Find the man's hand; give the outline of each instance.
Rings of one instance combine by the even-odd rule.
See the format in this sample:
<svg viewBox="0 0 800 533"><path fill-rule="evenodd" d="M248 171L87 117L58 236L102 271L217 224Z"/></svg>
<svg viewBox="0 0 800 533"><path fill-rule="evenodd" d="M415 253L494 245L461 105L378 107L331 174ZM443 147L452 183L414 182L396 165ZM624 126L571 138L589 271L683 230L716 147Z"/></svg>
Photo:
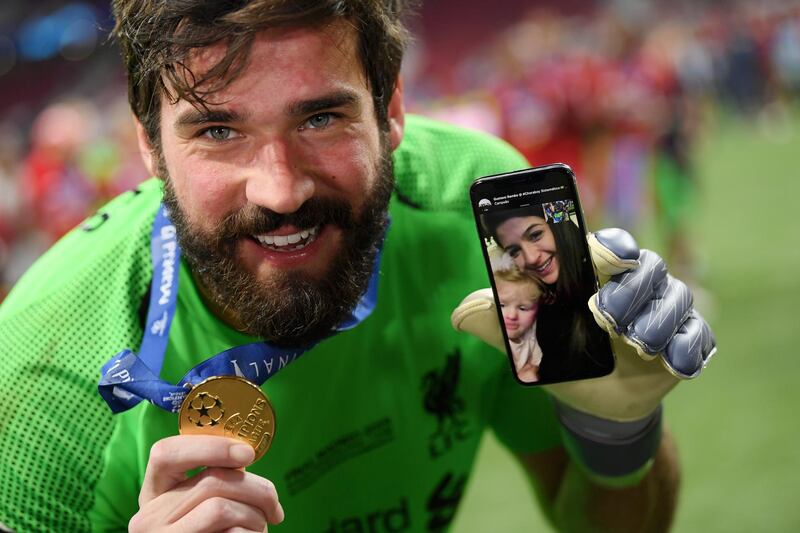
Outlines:
<svg viewBox="0 0 800 533"><path fill-rule="evenodd" d="M593 260L601 277L602 289L590 299L589 305L598 323L610 333L617 358L614 373L595 379L546 385L547 390L561 402L579 411L604 419L624 422L642 419L655 411L663 398L681 379L689 379L697 376L715 352L715 340L708 325L692 307L691 293L684 284L668 275L663 261L653 252L639 249L633 237L620 229L606 229L590 235L589 240ZM484 288L469 295L454 311L451 320L455 328L475 335L504 352L503 340L491 291Z"/></svg>
<svg viewBox="0 0 800 533"><path fill-rule="evenodd" d="M245 472L244 468L254 460L253 448L239 441L216 436L185 435L166 438L155 443L152 447L139 499L140 510L129 522L129 532L213 532L230 530L264 532L267 524L279 524L284 516L274 485L264 478ZM187 478L186 472L201 467L206 469L191 478Z"/></svg>

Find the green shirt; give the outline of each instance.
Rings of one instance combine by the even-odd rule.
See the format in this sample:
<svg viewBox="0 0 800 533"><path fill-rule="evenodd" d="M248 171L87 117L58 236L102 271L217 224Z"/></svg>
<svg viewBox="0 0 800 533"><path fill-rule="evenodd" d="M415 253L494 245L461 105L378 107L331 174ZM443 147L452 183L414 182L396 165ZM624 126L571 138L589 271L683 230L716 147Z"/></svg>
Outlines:
<svg viewBox="0 0 800 533"><path fill-rule="evenodd" d="M262 385L277 411L275 439L266 456L247 470L274 481L287 516L280 531L442 531L450 523L469 474L482 433L490 426L513 451L532 452L558 446L560 438L550 405L542 390L521 388L512 381L508 360L476 340L452 330L448 316L464 295L488 284L475 227L469 213L467 186L479 176L521 168L526 163L506 145L492 138L416 117L409 117L404 141L394 155L397 190L390 207L392 221L382 255L377 307L360 326L325 340ZM124 347L138 348L150 275L149 232L161 195L160 182L152 180L112 202L47 253L21 281L0 310L0 386L7 404L0 428L4 459L0 465L0 522L20 530L48 530L123 529L134 512L150 448L156 440L177 433L177 417L146 402L114 417L95 392L101 364ZM175 383L190 367L232 346L257 341L221 323L204 305L185 265L181 264L178 302L161 377Z"/></svg>

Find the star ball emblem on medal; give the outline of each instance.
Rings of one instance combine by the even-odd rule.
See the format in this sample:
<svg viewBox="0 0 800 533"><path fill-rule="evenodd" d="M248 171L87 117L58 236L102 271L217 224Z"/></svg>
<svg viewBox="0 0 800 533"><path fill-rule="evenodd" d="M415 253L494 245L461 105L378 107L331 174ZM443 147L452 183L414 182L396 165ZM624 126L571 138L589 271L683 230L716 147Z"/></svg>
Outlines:
<svg viewBox="0 0 800 533"><path fill-rule="evenodd" d="M179 416L179 434L198 434L223 436L236 439L250 444L255 450L255 461L259 460L270 447L275 433L275 413L270 401L258 386L243 378L235 376L215 376L207 379L194 386L186 396L181 406Z"/></svg>

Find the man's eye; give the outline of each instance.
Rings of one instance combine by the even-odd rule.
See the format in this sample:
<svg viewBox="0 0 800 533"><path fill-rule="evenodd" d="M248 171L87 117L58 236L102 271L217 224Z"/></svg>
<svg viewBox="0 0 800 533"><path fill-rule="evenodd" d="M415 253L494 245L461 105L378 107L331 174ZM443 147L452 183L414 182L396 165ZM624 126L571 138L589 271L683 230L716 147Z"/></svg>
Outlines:
<svg viewBox="0 0 800 533"><path fill-rule="evenodd" d="M308 119L304 125L306 127L313 129L323 128L328 126L332 119L332 115L329 113L321 113L313 116Z"/></svg>
<svg viewBox="0 0 800 533"><path fill-rule="evenodd" d="M233 132L230 128L222 126L215 126L207 129L203 132L203 136L219 141L223 141L228 140L233 137Z"/></svg>
<svg viewBox="0 0 800 533"><path fill-rule="evenodd" d="M519 254L520 253L520 249L518 248L514 248L512 249L508 249L507 252L512 258L516 258Z"/></svg>

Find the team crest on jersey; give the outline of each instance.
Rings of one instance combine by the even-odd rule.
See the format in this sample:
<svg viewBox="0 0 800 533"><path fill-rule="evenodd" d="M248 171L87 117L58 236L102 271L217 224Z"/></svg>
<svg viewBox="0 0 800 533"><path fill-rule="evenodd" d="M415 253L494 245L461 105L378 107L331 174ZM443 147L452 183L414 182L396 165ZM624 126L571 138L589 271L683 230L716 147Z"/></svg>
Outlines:
<svg viewBox="0 0 800 533"><path fill-rule="evenodd" d="M422 385L424 392L424 407L427 412L436 417L437 423L436 429L429 439L429 452L433 458L438 457L450 450L455 443L465 440L470 434L463 416L465 405L463 398L458 394L461 362L461 353L457 348L452 354L448 355L443 369L430 371L423 376Z"/></svg>

